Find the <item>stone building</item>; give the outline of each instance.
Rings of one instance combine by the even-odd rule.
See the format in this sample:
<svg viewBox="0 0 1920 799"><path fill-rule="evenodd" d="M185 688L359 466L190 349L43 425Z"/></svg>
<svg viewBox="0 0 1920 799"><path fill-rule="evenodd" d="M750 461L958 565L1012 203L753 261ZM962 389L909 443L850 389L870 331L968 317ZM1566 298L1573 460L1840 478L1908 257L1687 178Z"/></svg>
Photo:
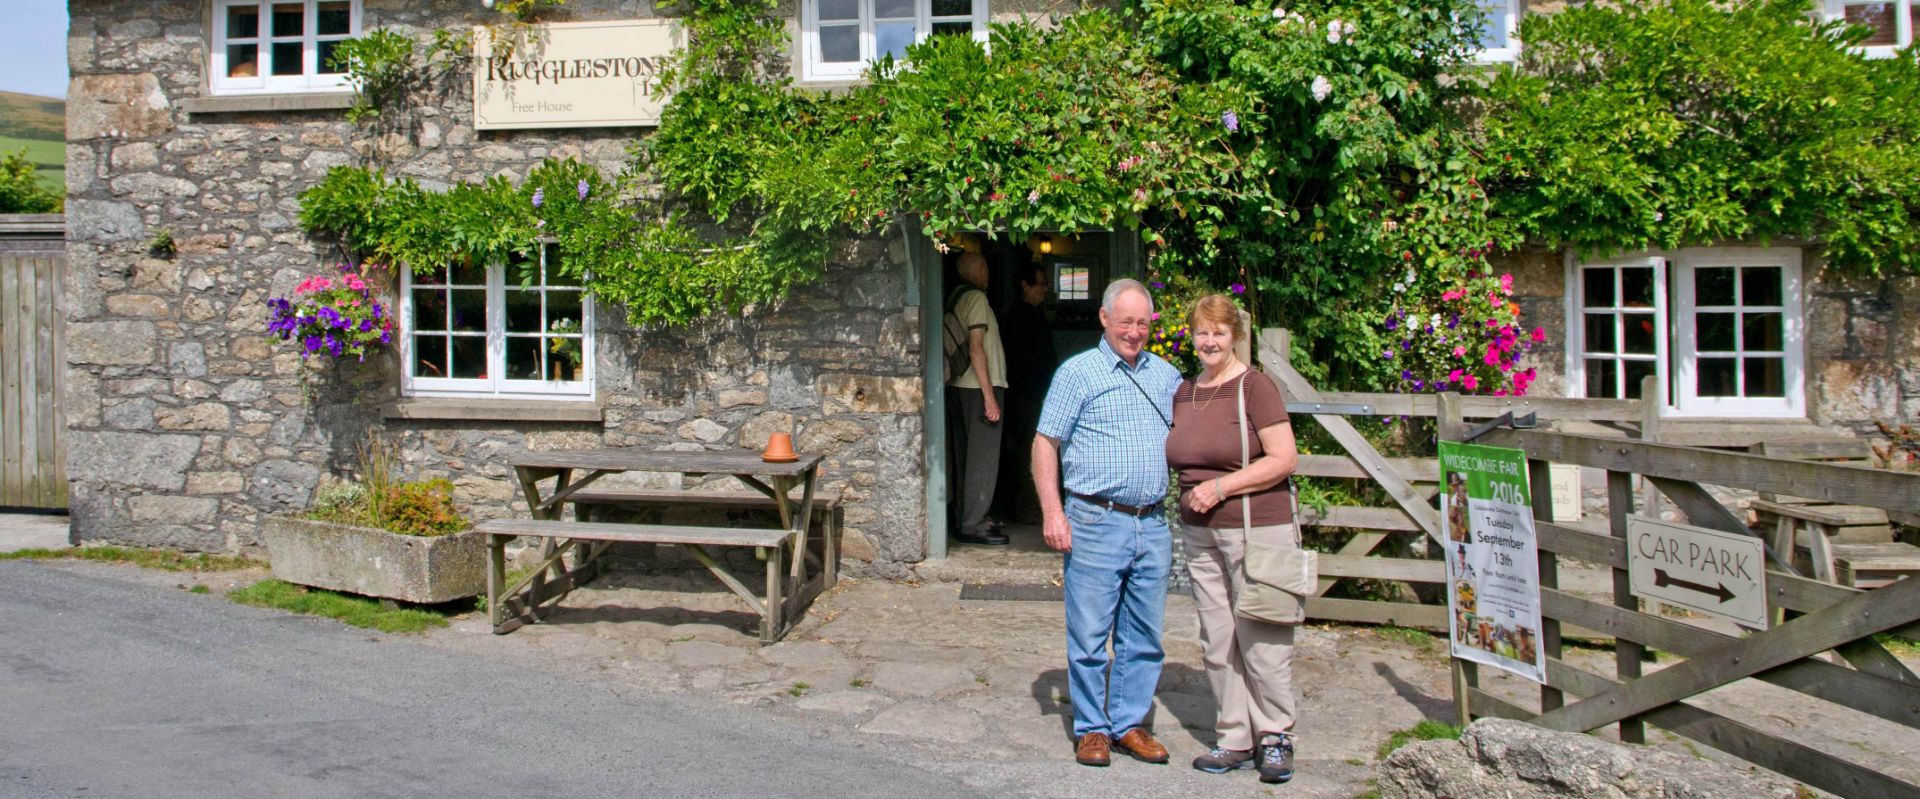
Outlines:
<svg viewBox="0 0 1920 799"><path fill-rule="evenodd" d="M71 0L68 150L69 475L75 536L208 551L253 547L261 516L304 507L323 477L350 469L357 445L373 430L397 440L410 475L450 477L462 503L480 517L526 512L502 459L516 449L570 447L759 448L769 431L792 430L798 450L826 454L826 489L845 492L850 555L892 568L944 552L943 421L938 409L938 310L949 271L928 239L898 227L839 246L821 278L776 305L671 330L632 330L617 309L593 309L563 285L538 288L587 324L582 375L518 381L497 306L507 301L502 265L394 288L401 314L412 318L418 302L482 302L486 348L462 351L457 330L420 329L389 356L322 367L266 337L267 303L339 258L299 229L297 196L332 168L376 156L429 187L502 175L518 179L547 156L574 157L614 174L645 126L484 129L464 81L411 111L404 128L383 136L345 119L352 95L318 63L338 39L383 26L418 36L499 18L471 0ZM1679 415L1765 417L1853 428L1920 413L1920 291L1913 278L1873 282L1826 278L1798 247L1693 252L1583 264L1557 253L1525 252L1512 256L1528 318L1549 328L1543 389L1578 395L1620 395L1643 369L1662 377ZM797 78L822 85L857 77L860 62L930 31L983 31L987 19L1022 12L991 0L789 0ZM1015 264L1043 263L1060 293L1052 310L1063 355L1093 343L1092 307L1104 282L1141 271L1138 238L1118 233L979 243L996 260L995 293L1011 298ZM654 4L629 0L572 0L564 19L585 22L653 19ZM1500 22L1487 55L1512 54L1511 27ZM170 233L178 255L160 258L148 246L159 231ZM1614 300L1574 291L1611 280Z"/></svg>

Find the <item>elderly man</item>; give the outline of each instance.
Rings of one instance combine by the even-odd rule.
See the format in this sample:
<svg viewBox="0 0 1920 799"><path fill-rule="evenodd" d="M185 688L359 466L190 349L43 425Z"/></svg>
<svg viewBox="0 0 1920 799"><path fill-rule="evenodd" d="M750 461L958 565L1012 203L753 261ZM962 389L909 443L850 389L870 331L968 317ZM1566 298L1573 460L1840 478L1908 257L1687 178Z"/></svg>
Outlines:
<svg viewBox="0 0 1920 799"><path fill-rule="evenodd" d="M947 303L968 333L969 369L946 384L948 393L957 407L961 423L955 431L960 465L960 524L951 539L961 543L1005 545L1010 539L995 528L988 515L998 477L1002 432L1002 406L1007 388L1006 360L997 321L984 290L989 284L989 267L980 253L968 252L961 256L955 268L963 283Z"/></svg>
<svg viewBox="0 0 1920 799"><path fill-rule="evenodd" d="M1171 534L1158 506L1169 486L1164 449L1173 397L1182 377L1173 366L1143 349L1154 316L1151 296L1137 280L1118 280L1105 290L1099 315L1104 334L1097 347L1067 360L1056 373L1046 399L1031 453L1047 545L1064 553L1067 644L1077 762L1092 766L1108 766L1112 747L1150 763L1167 763L1169 753L1144 727L1164 660L1161 636L1171 558ZM1110 675L1107 645L1110 637L1113 651Z"/></svg>

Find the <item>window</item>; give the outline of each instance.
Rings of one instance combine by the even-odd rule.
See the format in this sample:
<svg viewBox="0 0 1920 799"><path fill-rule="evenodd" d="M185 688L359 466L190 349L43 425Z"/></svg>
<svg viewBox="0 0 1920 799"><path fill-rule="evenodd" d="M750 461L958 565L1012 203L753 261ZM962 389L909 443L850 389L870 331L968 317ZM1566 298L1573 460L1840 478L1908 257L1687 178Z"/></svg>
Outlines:
<svg viewBox="0 0 1920 799"><path fill-rule="evenodd" d="M1053 280L1057 299L1063 301L1083 301L1091 299L1090 290L1090 271L1087 267L1055 262L1053 266Z"/></svg>
<svg viewBox="0 0 1920 799"><path fill-rule="evenodd" d="M346 89L345 73L329 63L340 43L360 33L360 0L215 0L211 57L210 87L215 94L273 93Z"/></svg>
<svg viewBox="0 0 1920 799"><path fill-rule="evenodd" d="M592 396L593 340L581 331L591 330L591 309L578 284L558 272L559 248L548 243L537 250L532 259L487 266L458 265L421 277L402 272L404 391L411 396L519 397Z"/></svg>
<svg viewBox="0 0 1920 799"><path fill-rule="evenodd" d="M1920 15L1920 3L1915 0L1827 0L1826 9L1829 18L1870 28L1873 32L1858 45L1866 55L1877 57L1887 57L1893 55L1895 51L1912 43L1916 17Z"/></svg>
<svg viewBox="0 0 1920 799"><path fill-rule="evenodd" d="M928 35L947 34L966 35L985 42L987 0L803 0L801 47L804 80L845 80L858 78L865 67L885 54L901 60L908 45L924 40Z"/></svg>
<svg viewBox="0 0 1920 799"><path fill-rule="evenodd" d="M1521 14L1521 0L1480 0L1479 6L1483 14L1477 61L1484 63L1513 61L1518 57L1520 45L1517 35L1518 20Z"/></svg>
<svg viewBox="0 0 1920 799"><path fill-rule="evenodd" d="M1639 399L1642 379L1655 375L1662 402L1677 415L1802 417L1804 410L1800 261L1797 249L1705 248L1611 261L1572 264L1570 274L1569 375L1576 396Z"/></svg>

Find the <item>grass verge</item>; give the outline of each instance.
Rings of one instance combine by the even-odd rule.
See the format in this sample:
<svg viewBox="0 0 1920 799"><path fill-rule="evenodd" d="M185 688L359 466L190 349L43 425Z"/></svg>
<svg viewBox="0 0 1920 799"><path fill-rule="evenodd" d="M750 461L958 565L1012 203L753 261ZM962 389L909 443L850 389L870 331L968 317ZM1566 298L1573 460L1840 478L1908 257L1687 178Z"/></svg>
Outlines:
<svg viewBox="0 0 1920 799"><path fill-rule="evenodd" d="M1383 760L1393 752L1414 741L1459 739L1462 731L1462 726L1424 719L1410 729L1393 731L1377 750L1377 758Z"/></svg>
<svg viewBox="0 0 1920 799"><path fill-rule="evenodd" d="M265 563L241 557L201 554L190 554L167 550L138 549L107 546L93 546L64 549L28 549L0 554L0 560L38 560L67 559L106 562L128 563L146 568L177 572L229 571L266 567Z"/></svg>
<svg viewBox="0 0 1920 799"><path fill-rule="evenodd" d="M412 608L386 609L376 600L294 585L280 580L270 578L228 593L227 597L238 603L336 619L350 625L393 633L419 633L430 627L445 627L448 623L446 618L436 613Z"/></svg>

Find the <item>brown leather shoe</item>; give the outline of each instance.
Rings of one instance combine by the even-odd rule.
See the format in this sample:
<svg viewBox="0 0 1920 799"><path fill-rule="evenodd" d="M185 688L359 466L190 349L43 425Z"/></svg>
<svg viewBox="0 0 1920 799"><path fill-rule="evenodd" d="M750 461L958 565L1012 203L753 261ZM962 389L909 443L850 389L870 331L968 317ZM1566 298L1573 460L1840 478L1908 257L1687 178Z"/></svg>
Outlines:
<svg viewBox="0 0 1920 799"><path fill-rule="evenodd" d="M1111 738L1105 733L1094 732L1081 736L1076 745L1075 760L1082 765L1104 767L1110 764Z"/></svg>
<svg viewBox="0 0 1920 799"><path fill-rule="evenodd" d="M1144 728L1136 727L1114 741L1114 747L1140 761L1156 764L1165 764L1169 762L1169 751L1149 734Z"/></svg>

